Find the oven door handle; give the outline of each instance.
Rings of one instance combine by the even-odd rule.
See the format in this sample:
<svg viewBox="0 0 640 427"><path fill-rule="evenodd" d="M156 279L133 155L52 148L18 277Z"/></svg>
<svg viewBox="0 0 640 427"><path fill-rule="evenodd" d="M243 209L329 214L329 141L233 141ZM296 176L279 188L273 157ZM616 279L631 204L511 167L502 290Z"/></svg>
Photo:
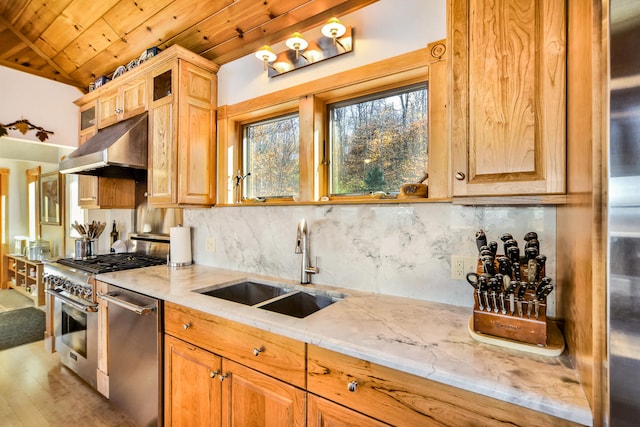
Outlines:
<svg viewBox="0 0 640 427"><path fill-rule="evenodd" d="M67 297L53 290L49 289L45 289L45 293L46 293L54 297L59 299L65 303L79 310L92 313L98 311L98 305L88 305L82 304Z"/></svg>
<svg viewBox="0 0 640 427"><path fill-rule="evenodd" d="M98 297L110 303L112 303L128 310L134 312L139 315L146 315L155 312L157 306L155 302L146 306L142 306L134 304L124 300L117 298L118 292L114 292L104 293L98 292Z"/></svg>

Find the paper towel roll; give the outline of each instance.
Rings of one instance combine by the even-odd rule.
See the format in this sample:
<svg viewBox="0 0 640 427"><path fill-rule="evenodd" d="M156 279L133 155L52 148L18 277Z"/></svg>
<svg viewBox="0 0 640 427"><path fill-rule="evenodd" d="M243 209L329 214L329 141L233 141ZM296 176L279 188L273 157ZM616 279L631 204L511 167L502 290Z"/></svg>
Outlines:
<svg viewBox="0 0 640 427"><path fill-rule="evenodd" d="M190 227L183 227L179 226L170 228L170 261L172 264L183 265L191 264L192 260L191 243L191 231Z"/></svg>

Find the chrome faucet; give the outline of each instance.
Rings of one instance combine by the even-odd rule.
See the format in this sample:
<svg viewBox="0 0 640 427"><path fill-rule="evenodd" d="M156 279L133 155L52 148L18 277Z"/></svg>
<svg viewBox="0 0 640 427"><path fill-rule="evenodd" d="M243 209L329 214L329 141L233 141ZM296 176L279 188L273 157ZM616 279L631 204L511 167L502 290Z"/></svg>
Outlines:
<svg viewBox="0 0 640 427"><path fill-rule="evenodd" d="M311 283L311 275L319 272L319 268L311 266L309 248L309 235L306 221L304 218L299 221L297 229L297 236L295 252L297 254L302 254L301 267L301 284L307 284Z"/></svg>

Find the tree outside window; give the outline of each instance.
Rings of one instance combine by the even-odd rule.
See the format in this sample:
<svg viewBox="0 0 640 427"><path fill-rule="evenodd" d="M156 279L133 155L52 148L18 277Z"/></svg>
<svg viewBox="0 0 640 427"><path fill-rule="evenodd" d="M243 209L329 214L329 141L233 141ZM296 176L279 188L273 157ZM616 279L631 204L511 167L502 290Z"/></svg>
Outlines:
<svg viewBox="0 0 640 427"><path fill-rule="evenodd" d="M428 100L426 83L425 84L334 104L329 107L331 163L331 195L363 194L380 191L390 194L397 194L402 184L418 182L428 169Z"/></svg>
<svg viewBox="0 0 640 427"><path fill-rule="evenodd" d="M244 197L249 199L293 197L299 195L299 115L294 114L245 125L243 131L244 136L243 153L244 174L251 173L244 180Z"/></svg>

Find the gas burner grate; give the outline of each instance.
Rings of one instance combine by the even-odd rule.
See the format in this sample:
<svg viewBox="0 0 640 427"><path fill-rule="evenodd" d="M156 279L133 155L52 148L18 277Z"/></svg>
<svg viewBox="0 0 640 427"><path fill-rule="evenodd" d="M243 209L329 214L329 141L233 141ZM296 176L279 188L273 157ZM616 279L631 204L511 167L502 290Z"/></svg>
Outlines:
<svg viewBox="0 0 640 427"><path fill-rule="evenodd" d="M141 254L123 253L125 254L110 254L98 255L95 259L80 260L76 260L72 258L66 258L56 261L63 265L95 274L97 274L145 267L166 264L166 259L158 257Z"/></svg>

